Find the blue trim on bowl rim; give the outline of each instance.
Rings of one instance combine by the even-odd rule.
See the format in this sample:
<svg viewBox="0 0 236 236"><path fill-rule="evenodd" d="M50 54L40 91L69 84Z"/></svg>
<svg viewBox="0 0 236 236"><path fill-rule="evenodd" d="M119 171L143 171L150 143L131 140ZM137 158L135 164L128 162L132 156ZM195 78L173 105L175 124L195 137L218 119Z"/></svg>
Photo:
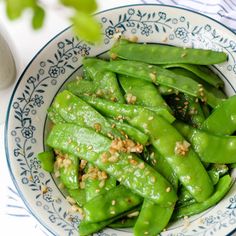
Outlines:
<svg viewBox="0 0 236 236"><path fill-rule="evenodd" d="M10 98L8 107L6 115L6 119L4 133L4 143L6 155L7 165L9 169L10 175L13 182L22 200L30 212L44 228L48 230L51 234L56 236L57 234L48 226L43 224L42 220L36 215L30 207L30 206L27 200L26 200L17 183L11 168L10 159L8 149L8 142L7 138L8 130L8 126L10 110L12 105L13 98L18 87L26 72L32 63L43 50L54 40L60 35L72 27L73 26L68 26L57 34L42 47L30 61L27 65L24 70L21 74L14 88ZM234 32L227 26L217 20L214 19L201 13L188 9L182 7L169 5L161 4L145 4L141 3L143 4L131 4L123 6L120 6L104 10L99 12L93 15L98 15L102 13L114 10L128 7L143 6L162 6L172 8L176 8L184 11L191 12L193 13L204 17L210 19L210 20L219 24L232 33L236 36L236 33ZM234 234L236 232L236 228L233 230L228 234L225 236L230 236Z"/></svg>

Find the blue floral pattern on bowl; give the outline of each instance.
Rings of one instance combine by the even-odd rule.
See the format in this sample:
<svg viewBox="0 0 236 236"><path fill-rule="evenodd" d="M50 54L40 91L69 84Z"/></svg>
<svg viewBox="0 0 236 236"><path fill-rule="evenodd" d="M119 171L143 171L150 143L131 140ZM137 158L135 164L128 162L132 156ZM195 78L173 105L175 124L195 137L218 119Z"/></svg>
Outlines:
<svg viewBox="0 0 236 236"><path fill-rule="evenodd" d="M8 161L13 179L22 197L27 205L40 222L48 228L53 234L62 235L76 235L80 219L79 214L68 211L70 207L61 191L56 185L53 177L42 170L40 163L37 159L37 153L44 150L44 138L47 127L46 120L46 112L55 95L67 79L74 76L80 67L84 56L92 56L99 55L109 49L114 42L114 34L121 33L128 37L136 34L140 41L163 43L174 45L180 45L184 47L193 47L226 51L229 56L228 62L216 67L222 74L229 78L233 78L236 73L236 37L227 29L210 19L185 10L172 7L153 5L135 5L131 7L123 7L107 11L96 15L103 25L104 45L98 48L83 42L73 36L70 28L55 37L33 60L21 77L12 96L10 104L5 136L7 144ZM200 235L212 235L216 233L228 233L236 227L236 188L234 187L227 197L217 206L199 216L190 219L191 225L186 229L181 222L170 227L163 235L177 235L181 236ZM105 236L130 235L129 231L119 231L108 229L102 231L96 235ZM233 95L236 82L231 79L226 81L226 92Z"/></svg>

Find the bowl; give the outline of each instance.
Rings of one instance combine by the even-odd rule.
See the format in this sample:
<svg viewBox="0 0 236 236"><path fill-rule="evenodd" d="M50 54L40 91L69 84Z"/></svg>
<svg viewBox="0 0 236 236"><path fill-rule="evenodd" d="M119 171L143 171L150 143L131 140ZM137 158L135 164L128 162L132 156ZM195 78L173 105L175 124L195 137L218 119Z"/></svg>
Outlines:
<svg viewBox="0 0 236 236"><path fill-rule="evenodd" d="M171 6L147 4L120 7L101 12L96 15L97 19L101 22L104 38L100 45L94 46L80 40L74 36L70 27L59 33L41 49L27 66L18 81L13 92L8 109L5 130L5 143L8 165L14 183L21 197L30 211L46 229L55 235L78 235L77 230L80 219L79 214L73 214L68 211L71 205L66 201L64 192L59 188L53 176L43 171L37 158L37 154L45 149L45 137L47 133L47 110L59 90L63 87L64 83L81 73L82 61L83 56L95 56L103 54L109 50L115 41L114 36L118 31L128 37L137 36L140 42L158 43L178 46L211 49L219 51L225 51L229 56L227 62L211 67L215 72L221 76L225 83L225 91L229 96L236 93L236 35L225 26L205 16L195 12ZM180 236L189 235L232 235L236 227L236 186L234 185L228 194L219 204L196 216L190 218L188 226L182 220L172 225L161 235L176 235ZM97 235L109 236L132 235L131 230L123 230L105 229ZM48 192L43 195L42 190L43 186L47 186Z"/></svg>

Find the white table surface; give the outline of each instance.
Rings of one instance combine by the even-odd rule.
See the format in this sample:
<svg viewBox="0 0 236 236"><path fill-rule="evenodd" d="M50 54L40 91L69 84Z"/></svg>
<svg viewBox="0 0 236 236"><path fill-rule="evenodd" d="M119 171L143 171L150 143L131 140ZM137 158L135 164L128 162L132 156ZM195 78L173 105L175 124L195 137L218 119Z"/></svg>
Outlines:
<svg viewBox="0 0 236 236"><path fill-rule="evenodd" d="M5 14L5 9L1 0L0 2L0 26L5 28L8 34L11 48L16 62L17 74L17 79L32 57L51 39L51 38L70 24L66 18L67 13L62 10L57 8L55 4L56 0L44 0L43 2L48 5L47 16L45 23L44 28L38 31L33 31L30 26L30 12L26 12L21 19L10 23ZM1 235L5 235L10 236L14 235L35 236L49 235L28 212L18 195L12 182L8 172L8 168L6 162L4 147L4 122L0 126L0 189L0 215ZM236 30L236 0L151 0L98 0L99 4L99 9L102 10L118 6L137 3L154 3L174 5L178 5L192 10L196 10L208 15L220 21L235 30ZM0 93L0 116L6 116L6 109L13 86Z"/></svg>

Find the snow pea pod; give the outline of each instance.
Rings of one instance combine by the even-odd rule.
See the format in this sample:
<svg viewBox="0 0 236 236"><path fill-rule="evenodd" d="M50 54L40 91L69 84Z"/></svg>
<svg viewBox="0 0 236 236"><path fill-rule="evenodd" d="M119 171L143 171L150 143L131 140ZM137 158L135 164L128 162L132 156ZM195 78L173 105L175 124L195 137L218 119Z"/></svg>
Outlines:
<svg viewBox="0 0 236 236"><path fill-rule="evenodd" d="M48 118L55 124L61 123L65 123L65 120L60 116L61 115L57 113L59 112L56 112L54 108L52 106L50 107L49 108L47 112Z"/></svg>
<svg viewBox="0 0 236 236"><path fill-rule="evenodd" d="M167 70L170 70L176 74L191 78L192 79L198 83L203 85L204 89L210 93L215 97L219 99L225 99L226 97L226 96L220 89L213 86L209 84L200 78L190 71L187 70L183 68L170 68Z"/></svg>
<svg viewBox="0 0 236 236"><path fill-rule="evenodd" d="M129 217L122 218L110 224L109 225L110 228L115 228L113 229L122 228L130 228L134 226L136 222L138 217L136 216L137 217L127 218Z"/></svg>
<svg viewBox="0 0 236 236"><path fill-rule="evenodd" d="M168 64L163 66L163 68L169 69L168 68L178 67L183 68L189 71L190 71L200 78L213 86L217 88L222 87L224 87L224 83L216 74L211 71L208 67L204 66L189 64Z"/></svg>
<svg viewBox="0 0 236 236"><path fill-rule="evenodd" d="M215 108L210 116L206 119L202 125L202 129L214 134L219 135L230 135L234 132L236 131L236 108L235 110L236 104L236 95L230 97Z"/></svg>
<svg viewBox="0 0 236 236"><path fill-rule="evenodd" d="M86 193L84 189L77 188L79 189L67 189L67 191L70 197L72 197L81 208L86 202Z"/></svg>
<svg viewBox="0 0 236 236"><path fill-rule="evenodd" d="M187 94L180 93L177 95L172 95L167 97L167 102L174 112L176 118L188 123L194 126L195 127L200 127L204 121L205 117L200 104L199 100Z"/></svg>
<svg viewBox="0 0 236 236"><path fill-rule="evenodd" d="M228 173L228 168L226 165L222 164L213 164L208 171L208 173L212 181L213 185L215 185L219 182L220 178L221 177ZM182 187L178 196L177 206L180 207L182 207L186 205L186 204L188 205L193 203L196 202L195 199L193 199L192 195L184 188Z"/></svg>
<svg viewBox="0 0 236 236"><path fill-rule="evenodd" d="M207 199L206 201L199 203L194 203L185 207L180 208L173 214L173 218L174 220L182 218L185 216L189 216L197 214L213 206L219 202L226 194L230 189L232 185L232 180L230 176L231 175L226 175L222 177L221 177L216 187L215 191L212 196Z"/></svg>
<svg viewBox="0 0 236 236"><path fill-rule="evenodd" d="M111 102L104 100L106 99L102 99L86 96L81 96L81 99L88 103L92 106L96 104L96 103L100 103L101 107L100 108L100 112L105 114L107 109L115 110L113 111L115 114L117 114L112 117L110 116L112 118L118 119L121 115L123 120L123 118L125 119L129 117L134 117L137 113L138 115L140 108L141 110L144 108L147 110L151 110L148 108L146 108L142 106L134 105L122 104L122 106L113 106L113 103L109 103ZM158 108L156 109L155 110L155 114L162 116L162 117L170 123L172 123L175 119L175 117L169 113L166 109ZM103 106L104 104L105 102L105 106ZM103 110L104 107L104 112Z"/></svg>
<svg viewBox="0 0 236 236"><path fill-rule="evenodd" d="M54 161L55 159L53 151L46 151L39 153L37 156L37 157L41 164L43 169L48 172L53 172L54 168Z"/></svg>
<svg viewBox="0 0 236 236"><path fill-rule="evenodd" d="M70 153L74 155L83 157L83 159L88 161L115 178L127 187L144 197L152 199L154 202L159 203L164 206L169 206L174 204L177 199L176 193L172 190L169 182L157 172L134 154L133 155L121 152L118 156L114 156L111 160L104 161L104 155L107 155L112 143L112 141L104 136L90 129L84 128L71 124L58 124L53 127L47 139L47 144L52 147ZM167 192L166 189L169 189L170 187L171 191ZM147 175L151 177L147 179Z"/></svg>
<svg viewBox="0 0 236 236"><path fill-rule="evenodd" d="M119 131L114 128L112 128L109 122L99 113L85 102L70 92L66 90L63 91L56 96L52 105L53 109L67 122L77 124L82 126L89 127L97 131L98 132L100 132L106 136L110 134L116 137L122 137L122 136Z"/></svg>
<svg viewBox="0 0 236 236"><path fill-rule="evenodd" d="M202 161L210 163L222 163L226 164L235 163L236 161L236 136L219 136L208 133L198 129L196 129L186 124L179 122L175 122L174 126L179 130L182 134L192 145L194 149L198 154Z"/></svg>
<svg viewBox="0 0 236 236"><path fill-rule="evenodd" d="M90 222L83 220L80 222L79 227L79 235L81 236L85 236L90 235L94 233L99 231L117 220L122 217L126 216L128 214L132 214L133 210L127 212L125 212L118 216L110 218L110 219L100 222Z"/></svg>
<svg viewBox="0 0 236 236"><path fill-rule="evenodd" d="M102 181L97 178L90 177L89 171L92 169L97 168L88 162L85 169L85 175L86 173L88 177L83 181L84 183L84 188L86 195L86 200L87 202L99 195L100 195L115 187L116 185L116 179L110 176L107 176L107 178L103 180Z"/></svg>
<svg viewBox="0 0 236 236"><path fill-rule="evenodd" d="M128 123L138 128L150 136L150 141L162 156L165 157L171 167L178 177L180 181L194 197L199 202L206 200L213 192L213 185L206 171L195 152L190 148L185 146L186 142L179 132L170 124L166 120L147 109L129 105L119 104L96 98L88 98L85 100L103 114L112 117L122 115L126 118ZM180 144L180 150L183 144L186 148L186 152L181 154L178 150Z"/></svg>
<svg viewBox="0 0 236 236"><path fill-rule="evenodd" d="M204 65L209 65L214 64L221 63L227 60L227 54L223 52L218 52L209 50L190 48L175 47L166 45L154 44L140 44L128 42L124 42L124 40L120 40L110 49L110 54L116 55L121 58L129 60L134 60L152 64L165 64L184 63Z"/></svg>
<svg viewBox="0 0 236 236"><path fill-rule="evenodd" d="M91 95L96 93L97 89L97 85L92 81L81 79L77 79L66 83L66 89L70 91L72 93L78 96L81 95L87 94L91 94Z"/></svg>
<svg viewBox="0 0 236 236"><path fill-rule="evenodd" d="M135 236L141 236L146 235L155 236L163 230L167 225L171 217L174 210L174 207L161 207L160 205L156 204L151 201L147 199L145 199L142 206L139 216L135 224L133 229L134 233Z"/></svg>
<svg viewBox="0 0 236 236"><path fill-rule="evenodd" d="M69 162L68 166L64 167L64 166L59 168L60 175L60 179L63 184L69 189L78 189L79 187L79 161L78 157L75 156L70 154L64 154L65 157Z"/></svg>
<svg viewBox="0 0 236 236"><path fill-rule="evenodd" d="M117 129L122 131L129 136L128 137L130 138L138 143L143 144L141 145L146 145L149 139L149 136L145 134L136 128L127 124L127 123L112 119L108 118L108 121L112 124L110 125L115 125L115 126Z"/></svg>
<svg viewBox="0 0 236 236"><path fill-rule="evenodd" d="M222 100L214 96L211 92L207 91L195 81L188 77L178 75L168 70L158 66L151 66L147 64L142 62L132 61L127 61L123 60L107 62L100 60L102 66L108 70L121 74L152 82L157 85L159 84L164 85L195 97L198 97L206 102L213 107L219 104ZM99 60L97 59L84 59L87 60Z"/></svg>
<svg viewBox="0 0 236 236"><path fill-rule="evenodd" d="M105 194L101 194L90 201L89 201L84 205L85 221L96 222L104 221L116 216L117 216L124 212L131 210L137 206L142 203L143 199L142 197L134 193L122 185L117 186L111 189L106 193Z"/></svg>
<svg viewBox="0 0 236 236"><path fill-rule="evenodd" d="M155 148L151 148L150 153L147 157L144 157L146 162L148 163L155 169L170 182L176 191L177 191L178 185L178 178L173 170L170 166L166 159L158 153L158 152Z"/></svg>
<svg viewBox="0 0 236 236"><path fill-rule="evenodd" d="M103 69L101 65L100 66L101 61L97 60L98 61L90 60L85 60L84 59L83 64L90 77L93 81L95 89L97 86L96 93L100 93L103 98L122 103L126 102L125 101L123 95L121 92L116 76L116 74L110 71L106 70Z"/></svg>
<svg viewBox="0 0 236 236"><path fill-rule="evenodd" d="M126 96L130 94L130 95L135 96L135 104L147 107L156 107L166 109L170 112L171 112L171 110L168 106L165 101L160 94L159 94L157 89L154 84L147 81L138 79L133 77L121 75L119 75L119 81L126 94Z"/></svg>

